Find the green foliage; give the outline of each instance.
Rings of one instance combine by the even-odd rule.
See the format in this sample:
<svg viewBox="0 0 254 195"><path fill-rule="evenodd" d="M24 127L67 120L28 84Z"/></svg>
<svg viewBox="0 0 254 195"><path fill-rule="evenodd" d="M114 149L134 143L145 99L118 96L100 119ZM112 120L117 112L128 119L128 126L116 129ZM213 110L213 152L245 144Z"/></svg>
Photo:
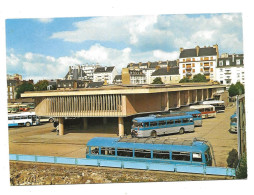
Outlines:
<svg viewBox="0 0 254 195"><path fill-rule="evenodd" d="M41 80L37 82L34 86L34 87L36 91L40 91L47 90L48 82L47 80Z"/></svg>
<svg viewBox="0 0 254 195"><path fill-rule="evenodd" d="M238 153L236 149L232 149L229 153L227 160L228 167L232 168L236 168L238 163Z"/></svg>
<svg viewBox="0 0 254 195"><path fill-rule="evenodd" d="M163 83L160 77L156 77L153 81L152 84L163 84Z"/></svg>
<svg viewBox="0 0 254 195"><path fill-rule="evenodd" d="M23 93L27 91L34 91L34 85L30 83L26 82L24 82L24 83L20 85L15 88L16 92L16 99L19 99L21 95L21 93Z"/></svg>
<svg viewBox="0 0 254 195"><path fill-rule="evenodd" d="M231 84L228 91L229 91L229 95L230 97L243 94L245 93L245 90L243 84L242 84L239 82L235 83L237 84Z"/></svg>
<svg viewBox="0 0 254 195"><path fill-rule="evenodd" d="M236 178L239 179L246 179L247 177L247 156L245 152L242 156L242 159L241 157L239 165L236 171Z"/></svg>
<svg viewBox="0 0 254 195"><path fill-rule="evenodd" d="M178 82L180 83L187 83L192 81L189 79L189 78L185 77Z"/></svg>
<svg viewBox="0 0 254 195"><path fill-rule="evenodd" d="M194 76L192 80L192 82L209 82L207 81L205 76L199 73L200 74L194 75Z"/></svg>

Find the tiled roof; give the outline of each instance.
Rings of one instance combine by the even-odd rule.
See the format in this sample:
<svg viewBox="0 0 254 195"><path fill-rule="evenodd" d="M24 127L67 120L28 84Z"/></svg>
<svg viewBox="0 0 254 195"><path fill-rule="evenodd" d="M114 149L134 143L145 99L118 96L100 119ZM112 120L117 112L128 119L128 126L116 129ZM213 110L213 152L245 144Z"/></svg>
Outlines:
<svg viewBox="0 0 254 195"><path fill-rule="evenodd" d="M115 80L122 80L122 75L116 75L114 79Z"/></svg>
<svg viewBox="0 0 254 195"><path fill-rule="evenodd" d="M212 56L217 55L216 48L211 47L208 47L204 48L199 48L199 52L197 56L196 48L188 49L184 49L180 54L180 58L194 57L205 56Z"/></svg>
<svg viewBox="0 0 254 195"><path fill-rule="evenodd" d="M152 76L156 76L167 75L178 75L179 73L179 67L177 66L173 67L170 67L169 71L167 71L167 68L160 68L152 73Z"/></svg>
<svg viewBox="0 0 254 195"><path fill-rule="evenodd" d="M244 65L244 55L242 54L235 54L234 57L234 62L233 59L233 55L228 55L228 57L218 58L217 63L217 67L223 67L221 66L219 66L220 61L223 61L223 66L234 66ZM240 60L240 64L236 64L237 59L238 60ZM229 65L226 65L226 61L229 60Z"/></svg>
<svg viewBox="0 0 254 195"><path fill-rule="evenodd" d="M99 73L112 72L115 67L113 66L109 67L99 67L95 69L94 73Z"/></svg>
<svg viewBox="0 0 254 195"><path fill-rule="evenodd" d="M87 87L88 88L98 88L103 86L104 82L92 82L88 84Z"/></svg>

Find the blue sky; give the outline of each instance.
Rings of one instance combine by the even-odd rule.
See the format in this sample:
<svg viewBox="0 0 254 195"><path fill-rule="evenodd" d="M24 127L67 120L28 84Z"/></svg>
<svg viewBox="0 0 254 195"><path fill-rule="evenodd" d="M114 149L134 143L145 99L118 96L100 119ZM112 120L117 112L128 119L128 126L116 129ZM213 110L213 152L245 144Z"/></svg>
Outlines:
<svg viewBox="0 0 254 195"><path fill-rule="evenodd" d="M184 15L180 14L174 15L120 16L114 16L67 18L25 19L6 19L7 74L20 73L24 79L33 79L36 81L42 79L54 79L63 78L68 70L68 66L78 64L91 64L98 63L104 66L116 66L120 74L121 67L126 67L129 62L141 62L165 60L174 60L179 57L179 47L188 48L193 48L198 44L200 47L218 44L220 53L243 53L242 17L239 13L229 14L202 14Z"/></svg>

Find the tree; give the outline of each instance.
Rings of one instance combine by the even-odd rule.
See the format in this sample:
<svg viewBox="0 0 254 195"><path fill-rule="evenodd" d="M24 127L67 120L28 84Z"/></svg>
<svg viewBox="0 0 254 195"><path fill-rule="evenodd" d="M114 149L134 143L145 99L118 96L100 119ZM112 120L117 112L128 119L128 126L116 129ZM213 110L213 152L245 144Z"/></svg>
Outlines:
<svg viewBox="0 0 254 195"><path fill-rule="evenodd" d="M245 93L244 85L239 82L238 81L235 85L238 90L238 95L240 95Z"/></svg>
<svg viewBox="0 0 254 195"><path fill-rule="evenodd" d="M228 167L232 168L236 168L238 164L238 153L236 149L232 149L229 153L227 160Z"/></svg>
<svg viewBox="0 0 254 195"><path fill-rule="evenodd" d="M40 91L47 90L48 82L47 80L41 80L37 82L34 86L34 87L36 91Z"/></svg>
<svg viewBox="0 0 254 195"><path fill-rule="evenodd" d="M34 85L32 83L24 82L24 83L18 86L17 86L15 90L16 90L16 99L19 99L21 95L21 93L23 93L27 91L34 91Z"/></svg>
<svg viewBox="0 0 254 195"><path fill-rule="evenodd" d="M247 177L247 156L245 152L242 156L242 158L240 160L239 166L237 167L236 174L236 178L239 179L246 179Z"/></svg>
<svg viewBox="0 0 254 195"><path fill-rule="evenodd" d="M156 77L153 81L152 84L163 84L163 83L160 77Z"/></svg>
<svg viewBox="0 0 254 195"><path fill-rule="evenodd" d="M185 77L183 78L178 82L181 83L187 83L192 81L188 78L186 77Z"/></svg>
<svg viewBox="0 0 254 195"><path fill-rule="evenodd" d="M208 82L205 76L199 73L200 74L194 75L194 76L192 80L192 82Z"/></svg>

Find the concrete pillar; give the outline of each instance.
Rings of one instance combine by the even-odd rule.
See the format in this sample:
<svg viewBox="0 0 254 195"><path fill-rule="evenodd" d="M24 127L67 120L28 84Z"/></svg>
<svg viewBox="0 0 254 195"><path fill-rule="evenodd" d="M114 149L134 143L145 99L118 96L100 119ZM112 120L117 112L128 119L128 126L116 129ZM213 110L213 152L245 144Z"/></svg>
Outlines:
<svg viewBox="0 0 254 195"><path fill-rule="evenodd" d="M60 118L59 119L59 135L64 135L64 118L62 117Z"/></svg>
<svg viewBox="0 0 254 195"><path fill-rule="evenodd" d="M107 118L105 117L103 117L103 125L106 125L107 123Z"/></svg>
<svg viewBox="0 0 254 195"><path fill-rule="evenodd" d="M181 100L180 91L177 91L177 107L180 107L181 105Z"/></svg>
<svg viewBox="0 0 254 195"><path fill-rule="evenodd" d="M123 117L118 117L118 123L119 133L119 137L123 137L124 135L124 122Z"/></svg>
<svg viewBox="0 0 254 195"><path fill-rule="evenodd" d="M206 98L208 101L209 97L209 90L207 88L207 98Z"/></svg>
<svg viewBox="0 0 254 195"><path fill-rule="evenodd" d="M85 117L83 119L83 129L85 129L85 131L88 127L88 119L89 118Z"/></svg>
<svg viewBox="0 0 254 195"><path fill-rule="evenodd" d="M196 90L195 103L198 101L198 90Z"/></svg>
<svg viewBox="0 0 254 195"><path fill-rule="evenodd" d="M187 105L191 104L190 103L191 98L190 100L191 97L190 96L191 94L189 89L187 92L187 99L188 97L187 101Z"/></svg>

